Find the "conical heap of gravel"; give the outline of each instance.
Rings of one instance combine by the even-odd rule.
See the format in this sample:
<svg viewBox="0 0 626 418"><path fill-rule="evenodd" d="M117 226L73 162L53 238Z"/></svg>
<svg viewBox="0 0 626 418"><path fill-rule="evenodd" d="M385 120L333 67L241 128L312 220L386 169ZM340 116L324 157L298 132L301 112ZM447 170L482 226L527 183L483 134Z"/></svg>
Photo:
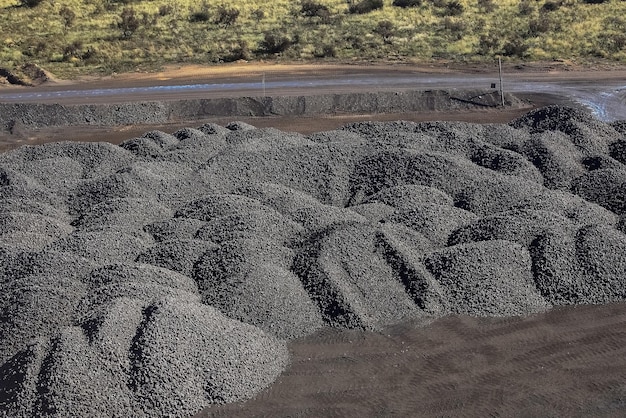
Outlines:
<svg viewBox="0 0 626 418"><path fill-rule="evenodd" d="M406 319L453 314L484 316L524 315L567 304L612 302L626 300L626 122L603 123L574 108L550 107L531 112L508 125L481 125L456 122L353 123L338 130L306 136L234 122L223 127L213 123L168 134L154 130L120 145L65 142L18 149L0 156L0 417L135 416L139 417L190 416L206 405L248 399L270 384L288 365L287 341L328 326L374 330Z"/></svg>

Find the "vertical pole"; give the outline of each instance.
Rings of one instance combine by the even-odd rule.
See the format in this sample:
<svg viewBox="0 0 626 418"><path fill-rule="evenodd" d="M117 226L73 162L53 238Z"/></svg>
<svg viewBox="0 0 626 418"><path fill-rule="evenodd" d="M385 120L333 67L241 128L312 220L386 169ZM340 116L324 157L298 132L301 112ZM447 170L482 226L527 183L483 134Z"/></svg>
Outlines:
<svg viewBox="0 0 626 418"><path fill-rule="evenodd" d="M499 68L499 73L500 85L501 101L502 107L505 107L505 102L503 88L502 72L501 57L498 58Z"/></svg>

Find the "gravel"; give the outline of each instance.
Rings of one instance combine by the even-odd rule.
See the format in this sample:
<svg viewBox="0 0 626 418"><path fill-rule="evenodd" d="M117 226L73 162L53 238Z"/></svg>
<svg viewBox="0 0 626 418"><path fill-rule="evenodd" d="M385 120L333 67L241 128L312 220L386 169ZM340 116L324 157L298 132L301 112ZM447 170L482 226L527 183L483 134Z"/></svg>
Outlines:
<svg viewBox="0 0 626 418"><path fill-rule="evenodd" d="M155 130L121 144L63 142L16 149L0 156L0 417L119 416L155 417L192 415L207 405L249 399L271 384L288 364L287 342L327 326L376 330L409 319L457 314L480 316L519 316L544 311L558 305L622 301L626 299L626 195L625 122L605 124L579 110L553 106L533 111L507 125L479 125L457 122L364 122L306 136L234 122L224 126L209 124L168 134ZM254 109L281 108L281 101L249 102ZM141 112L164 112L163 108L143 106ZM366 107L369 95L354 103ZM321 106L325 103L301 102L302 106ZM194 110L178 103L180 113Z"/></svg>

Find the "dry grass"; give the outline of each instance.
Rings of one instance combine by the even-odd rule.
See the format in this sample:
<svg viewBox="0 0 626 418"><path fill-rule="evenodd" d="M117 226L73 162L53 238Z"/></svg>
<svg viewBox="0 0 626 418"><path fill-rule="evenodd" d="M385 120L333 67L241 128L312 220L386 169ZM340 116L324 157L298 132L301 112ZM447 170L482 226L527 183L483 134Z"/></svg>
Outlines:
<svg viewBox="0 0 626 418"><path fill-rule="evenodd" d="M279 59L286 60L381 60L426 61L434 59L461 61L491 60L498 55L518 60L569 59L586 61L598 59L626 61L626 18L626 2L613 0L600 4L585 4L582 0L546 1L482 1L424 0L419 7L403 8L392 6L392 0L384 0L384 8L365 14L350 14L344 0L317 0L329 10L327 17L305 17L301 12L301 3L286 0L207 3L188 0L165 1L129 0L113 1L79 0L45 1L32 8L21 6L19 0L0 0L0 61L3 67L15 70L24 64L34 62L65 77L88 73L108 73L140 69L152 69L168 63L216 63L239 60ZM286 40L286 47L276 54L262 47L267 34L277 34L276 42ZM132 9L137 22L136 28L131 24L125 29L120 26L123 9ZM236 19L229 24L220 21L220 8L239 11ZM385 36L376 30L380 22L392 22ZM69 20L62 17L62 9L71 11ZM462 10L455 9L453 3L459 3Z"/></svg>

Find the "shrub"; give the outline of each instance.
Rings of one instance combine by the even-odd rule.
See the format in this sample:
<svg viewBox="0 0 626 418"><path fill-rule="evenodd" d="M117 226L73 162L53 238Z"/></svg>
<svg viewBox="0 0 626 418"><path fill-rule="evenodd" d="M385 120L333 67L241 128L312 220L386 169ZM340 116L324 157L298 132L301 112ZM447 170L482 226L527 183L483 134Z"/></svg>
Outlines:
<svg viewBox="0 0 626 418"><path fill-rule="evenodd" d="M29 7L30 8L38 6L44 0L20 0L20 4L25 7Z"/></svg>
<svg viewBox="0 0 626 418"><path fill-rule="evenodd" d="M66 46L63 51L63 61L69 61L73 58L78 58L78 59L82 58L82 53L83 45L82 41L77 40Z"/></svg>
<svg viewBox="0 0 626 418"><path fill-rule="evenodd" d="M196 11L192 12L189 18L190 22L194 23L201 22L206 22L210 20L210 16L209 12L205 10L200 10L202 11Z"/></svg>
<svg viewBox="0 0 626 418"><path fill-rule="evenodd" d="M616 53L623 49L626 45L626 36L620 33L602 33L597 36L596 43L602 51L607 53L595 55L605 56L611 54Z"/></svg>
<svg viewBox="0 0 626 418"><path fill-rule="evenodd" d="M233 8L229 8L223 5L220 5L217 10L217 14L214 20L216 24L227 27L233 25L239 17L240 13L239 9Z"/></svg>
<svg viewBox="0 0 626 418"><path fill-rule="evenodd" d="M346 39L346 40L352 49L356 50L360 50L364 48L365 44L362 36L354 35L356 34L350 34Z"/></svg>
<svg viewBox="0 0 626 418"><path fill-rule="evenodd" d="M443 25L446 30L450 31L450 33L454 35L454 37L458 40L462 39L465 31L467 27L466 23L460 20L449 17L446 17L443 22Z"/></svg>
<svg viewBox="0 0 626 418"><path fill-rule="evenodd" d="M163 5L159 6L158 13L161 16L165 16L173 12L173 8L172 6L168 4L169 5Z"/></svg>
<svg viewBox="0 0 626 418"><path fill-rule="evenodd" d="M484 34L480 36L478 48L478 53L481 55L489 55L499 48L500 43L499 39L497 35L492 33Z"/></svg>
<svg viewBox="0 0 626 418"><path fill-rule="evenodd" d="M529 15L534 11L534 7L530 0L523 0L519 3L518 8L518 10L520 15L525 16Z"/></svg>
<svg viewBox="0 0 626 418"><path fill-rule="evenodd" d="M70 27L71 27L75 19L76 15L71 9L66 6L64 6L59 10L59 14L62 20L63 20L64 26L66 30Z"/></svg>
<svg viewBox="0 0 626 418"><path fill-rule="evenodd" d="M520 58L524 58L529 47L522 40L518 39L514 39L504 44L503 49L503 54L506 56L515 56Z"/></svg>
<svg viewBox="0 0 626 418"><path fill-rule="evenodd" d="M582 0L583 3L588 4L600 4L608 2L610 0Z"/></svg>
<svg viewBox="0 0 626 418"><path fill-rule="evenodd" d="M136 15L135 11L132 7L130 8L124 8L120 16L121 20L118 24L118 28L122 30L122 36L125 38L130 38L133 34L140 26L140 22Z"/></svg>
<svg viewBox="0 0 626 418"><path fill-rule="evenodd" d="M395 29L394 25L391 21L386 20L382 21L379 21L374 31L376 33L382 36L385 43L390 43L392 38L395 34Z"/></svg>
<svg viewBox="0 0 626 418"><path fill-rule="evenodd" d="M230 54L226 56L221 59L225 62L232 62L242 60L250 60L251 56L250 50L248 44L245 40L239 40L237 46L233 48Z"/></svg>
<svg viewBox="0 0 626 418"><path fill-rule="evenodd" d="M559 10L558 9L562 6L561 2L547 1L542 7L541 9L544 11L549 11L547 12Z"/></svg>
<svg viewBox="0 0 626 418"><path fill-rule="evenodd" d="M394 6L403 8L414 7L418 7L422 5L422 0L394 0L392 4Z"/></svg>
<svg viewBox="0 0 626 418"><path fill-rule="evenodd" d="M328 18L330 15L330 11L328 7L311 0L304 0L301 4L301 14L306 17L313 17Z"/></svg>
<svg viewBox="0 0 626 418"><path fill-rule="evenodd" d="M553 21L547 15L543 15L538 18L529 20L529 35L534 36L551 31L561 31L561 24L557 21Z"/></svg>
<svg viewBox="0 0 626 418"><path fill-rule="evenodd" d="M497 7L493 0L478 0L478 6L483 12L490 13L494 11Z"/></svg>
<svg viewBox="0 0 626 418"><path fill-rule="evenodd" d="M383 8L383 0L363 0L358 3L354 4L354 3L350 4L348 9L349 13L354 14L365 14L375 10Z"/></svg>
<svg viewBox="0 0 626 418"><path fill-rule="evenodd" d="M259 8L252 11L251 15L254 20L258 23L260 21L265 18L265 14L264 10Z"/></svg>
<svg viewBox="0 0 626 418"><path fill-rule="evenodd" d="M285 51L292 46L293 42L289 38L284 35L280 34L276 32L266 32L264 35L264 39L260 42L259 46L261 51L272 54L276 54L281 53Z"/></svg>
<svg viewBox="0 0 626 418"><path fill-rule="evenodd" d="M159 14L152 15L148 12L147 11L143 11L141 15L141 24L145 27L149 27L154 25L157 23L158 15Z"/></svg>
<svg viewBox="0 0 626 418"><path fill-rule="evenodd" d="M320 49L316 49L313 55L317 58L332 58L336 57L337 54L335 46L326 44L328 45L323 45Z"/></svg>
<svg viewBox="0 0 626 418"><path fill-rule="evenodd" d="M457 16L461 15L464 11L464 7L463 6L459 1L453 0L448 2L447 2L444 7L443 14L447 16Z"/></svg>

